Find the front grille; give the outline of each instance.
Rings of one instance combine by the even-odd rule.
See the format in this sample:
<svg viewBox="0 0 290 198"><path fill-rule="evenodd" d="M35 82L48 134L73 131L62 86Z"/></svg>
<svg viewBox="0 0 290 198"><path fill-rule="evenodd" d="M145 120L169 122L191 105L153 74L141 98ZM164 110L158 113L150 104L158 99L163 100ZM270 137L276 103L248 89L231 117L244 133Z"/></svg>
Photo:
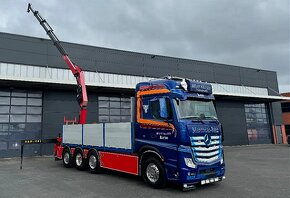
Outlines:
<svg viewBox="0 0 290 198"><path fill-rule="evenodd" d="M220 160L219 159L221 155L221 145L220 147L221 141L221 137L217 135L210 135L206 134L206 135L195 136L191 137L191 141L194 157L197 162L202 163L212 163L218 160Z"/></svg>
<svg viewBox="0 0 290 198"><path fill-rule="evenodd" d="M215 176L216 174L216 170L213 168L209 168L211 169L207 169L199 170L199 174L202 174L206 176Z"/></svg>

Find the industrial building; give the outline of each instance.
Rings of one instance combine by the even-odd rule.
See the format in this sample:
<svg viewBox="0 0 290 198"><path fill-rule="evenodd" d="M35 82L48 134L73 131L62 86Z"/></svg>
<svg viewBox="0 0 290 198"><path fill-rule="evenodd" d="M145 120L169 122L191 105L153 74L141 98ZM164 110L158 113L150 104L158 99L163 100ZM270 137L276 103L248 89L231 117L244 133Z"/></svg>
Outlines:
<svg viewBox="0 0 290 198"><path fill-rule="evenodd" d="M285 130L282 120L282 114L280 101L288 98L279 95L277 76L276 72L216 63L132 52L70 43L63 43L73 61L85 71L85 77L88 90L89 101L88 110L88 123L101 122L130 122L130 97L134 96L134 87L139 82L162 77L168 75L211 82L216 100L215 104L218 116L224 130L224 145L277 144L284 142ZM0 157L19 156L20 140L24 139L55 138L62 130L64 118L74 120L78 113L79 108L76 99L75 88L76 84L73 76L50 40L45 39L5 33L0 33ZM52 145L28 145L25 151L25 155L35 155L52 154Z"/></svg>

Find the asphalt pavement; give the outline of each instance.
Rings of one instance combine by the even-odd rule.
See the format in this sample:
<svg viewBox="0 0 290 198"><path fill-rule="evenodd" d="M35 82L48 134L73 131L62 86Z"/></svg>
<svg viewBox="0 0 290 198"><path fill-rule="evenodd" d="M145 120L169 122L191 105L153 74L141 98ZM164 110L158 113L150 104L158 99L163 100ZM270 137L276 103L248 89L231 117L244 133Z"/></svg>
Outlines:
<svg viewBox="0 0 290 198"><path fill-rule="evenodd" d="M201 198L205 197L210 198L237 198L242 197L249 198L253 197L258 198L263 198L290 197L290 148L286 145L259 145L257 146L238 146L225 148L226 172L226 178L223 182L202 186L194 190L186 192L182 192L178 186L170 185L165 188L160 190L151 188L144 183L142 179L138 177L112 171L105 171L101 174L95 175L91 174L87 171L79 171L73 168L64 168L61 161L54 161L54 157L31 157L24 158L23 170L19 170L20 162L20 158L0 159L0 198L37 198L42 197L73 198L77 197L88 198L94 197L101 198L121 197L130 198L149 198L194 197Z"/></svg>

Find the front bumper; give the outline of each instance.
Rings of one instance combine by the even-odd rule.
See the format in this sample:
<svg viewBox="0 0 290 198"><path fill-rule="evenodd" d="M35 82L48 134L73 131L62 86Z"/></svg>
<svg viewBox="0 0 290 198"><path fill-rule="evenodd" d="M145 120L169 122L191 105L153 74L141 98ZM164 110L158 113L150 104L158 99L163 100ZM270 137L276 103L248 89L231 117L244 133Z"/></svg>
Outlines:
<svg viewBox="0 0 290 198"><path fill-rule="evenodd" d="M189 183L184 183L182 186L184 191L191 190L195 189L196 188L196 184L200 184L202 185L212 183L219 182L225 179L225 176L220 177L211 178L204 180L199 181L201 182Z"/></svg>
<svg viewBox="0 0 290 198"><path fill-rule="evenodd" d="M220 181L224 178L225 172L225 167L224 160L222 160L223 155L221 155L219 159L211 164L203 164L194 162L196 166L194 167L189 167L185 162L184 158L190 158L192 155L191 151L193 151L189 148L186 148L182 147L185 149L180 150L178 164L177 173L173 175L175 175L175 181L178 183L186 186L185 184L189 185L196 184L206 184Z"/></svg>
<svg viewBox="0 0 290 198"><path fill-rule="evenodd" d="M198 166L194 169L195 168L181 168L179 171L179 181L184 184L187 183L200 183L203 181L205 181L206 182L202 184L211 183L213 182L207 182L207 180L212 181L212 179L216 180L216 178L222 178L225 174L225 168L224 164L216 163L217 164L209 165L196 165Z"/></svg>

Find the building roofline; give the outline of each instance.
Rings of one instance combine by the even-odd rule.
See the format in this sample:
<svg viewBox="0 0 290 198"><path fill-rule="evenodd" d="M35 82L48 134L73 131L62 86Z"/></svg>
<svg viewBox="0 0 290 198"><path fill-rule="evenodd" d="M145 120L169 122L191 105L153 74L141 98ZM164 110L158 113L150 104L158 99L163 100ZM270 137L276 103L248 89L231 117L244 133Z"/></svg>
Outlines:
<svg viewBox="0 0 290 198"><path fill-rule="evenodd" d="M64 41L60 41L63 43L68 44L78 45L84 47L90 47L102 49L107 50L113 50L121 52L139 54L137 55L150 56L156 56L164 58L169 58L178 60L191 61L196 61L204 63L208 63L213 64L225 66L236 67L241 68L254 70L256 71L273 72L277 75L277 71L270 70L266 70L261 68L248 67L244 66L234 65L224 63L220 63L207 61L193 59L176 57L172 56L161 55L157 54L152 54L148 53L138 52L127 50L118 49L103 47L96 46L84 44L77 43ZM8 35L27 38L33 39L37 39L41 40L50 41L50 39L45 38L18 34L13 33L1 32L0 31L0 35Z"/></svg>

